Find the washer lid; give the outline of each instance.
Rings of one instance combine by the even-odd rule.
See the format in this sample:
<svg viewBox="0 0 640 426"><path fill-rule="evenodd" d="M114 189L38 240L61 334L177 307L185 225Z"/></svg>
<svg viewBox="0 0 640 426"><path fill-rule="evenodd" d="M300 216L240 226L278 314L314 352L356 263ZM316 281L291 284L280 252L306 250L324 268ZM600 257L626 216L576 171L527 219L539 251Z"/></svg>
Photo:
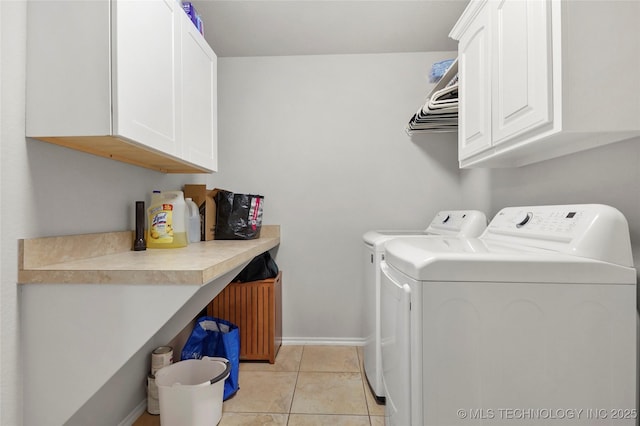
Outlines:
<svg viewBox="0 0 640 426"><path fill-rule="evenodd" d="M426 281L544 283L636 284L636 269L610 263L533 247L513 245L479 239L440 237L428 238L398 238L391 240L385 244L386 253L385 258L389 265L415 280Z"/></svg>

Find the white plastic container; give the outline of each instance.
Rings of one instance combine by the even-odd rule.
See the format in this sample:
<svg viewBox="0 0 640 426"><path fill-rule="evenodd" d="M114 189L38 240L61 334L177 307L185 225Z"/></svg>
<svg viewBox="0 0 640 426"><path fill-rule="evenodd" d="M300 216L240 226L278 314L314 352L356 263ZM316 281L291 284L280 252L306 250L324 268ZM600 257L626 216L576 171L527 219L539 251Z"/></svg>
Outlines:
<svg viewBox="0 0 640 426"><path fill-rule="evenodd" d="M152 192L150 205L154 205L159 203L162 199L161 191L159 190L153 190Z"/></svg>
<svg viewBox="0 0 640 426"><path fill-rule="evenodd" d="M147 412L152 415L160 415L159 401L158 390L157 386L155 382L155 376L152 374L148 374L147 381Z"/></svg>
<svg viewBox="0 0 640 426"><path fill-rule="evenodd" d="M190 198L186 198L185 201L187 209L187 232L189 243L200 242L201 240L201 220L200 215L199 208L195 202Z"/></svg>
<svg viewBox="0 0 640 426"><path fill-rule="evenodd" d="M204 357L200 359L191 359L177 362L161 369L155 374L159 395L160 415L162 426L209 426L218 424L222 416L222 408L225 379L230 375L231 365L227 359L214 357Z"/></svg>

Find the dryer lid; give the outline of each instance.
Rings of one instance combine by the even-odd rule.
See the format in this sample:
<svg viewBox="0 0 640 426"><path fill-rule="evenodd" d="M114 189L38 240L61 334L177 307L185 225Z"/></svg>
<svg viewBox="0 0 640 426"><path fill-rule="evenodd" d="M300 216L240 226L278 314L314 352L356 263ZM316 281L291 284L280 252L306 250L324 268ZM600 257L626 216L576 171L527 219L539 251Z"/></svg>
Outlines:
<svg viewBox="0 0 640 426"><path fill-rule="evenodd" d="M405 236L427 236L431 234L425 230L377 230L373 231L367 231L363 236L364 243L370 246L379 245L393 238Z"/></svg>

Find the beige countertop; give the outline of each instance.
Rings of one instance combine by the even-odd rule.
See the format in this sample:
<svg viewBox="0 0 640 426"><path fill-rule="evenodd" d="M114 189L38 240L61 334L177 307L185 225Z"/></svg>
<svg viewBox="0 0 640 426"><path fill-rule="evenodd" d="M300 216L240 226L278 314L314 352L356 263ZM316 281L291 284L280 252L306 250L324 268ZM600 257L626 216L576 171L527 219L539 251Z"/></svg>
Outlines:
<svg viewBox="0 0 640 426"><path fill-rule="evenodd" d="M280 225L263 225L258 239L250 240L217 240L195 243L183 248L167 249L148 249L144 251L132 251L133 231L52 237L19 240L18 284L38 283L67 284L169 284L204 285L248 261L254 257L279 245L280 241Z"/></svg>

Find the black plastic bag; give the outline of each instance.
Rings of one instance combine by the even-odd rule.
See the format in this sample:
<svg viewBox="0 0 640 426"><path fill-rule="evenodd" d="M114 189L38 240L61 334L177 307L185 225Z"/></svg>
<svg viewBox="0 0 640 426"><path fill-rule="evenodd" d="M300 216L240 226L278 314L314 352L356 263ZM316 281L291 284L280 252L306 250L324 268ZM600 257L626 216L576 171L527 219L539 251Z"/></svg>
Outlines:
<svg viewBox="0 0 640 426"><path fill-rule="evenodd" d="M233 280L233 282L249 282L267 279L276 277L279 271L278 267L268 251L253 258L250 262Z"/></svg>
<svg viewBox="0 0 640 426"><path fill-rule="evenodd" d="M258 238L262 223L263 199L265 198L261 195L245 194L239 194L222 190L216 195L216 214L215 239L226 240L245 240Z"/></svg>

